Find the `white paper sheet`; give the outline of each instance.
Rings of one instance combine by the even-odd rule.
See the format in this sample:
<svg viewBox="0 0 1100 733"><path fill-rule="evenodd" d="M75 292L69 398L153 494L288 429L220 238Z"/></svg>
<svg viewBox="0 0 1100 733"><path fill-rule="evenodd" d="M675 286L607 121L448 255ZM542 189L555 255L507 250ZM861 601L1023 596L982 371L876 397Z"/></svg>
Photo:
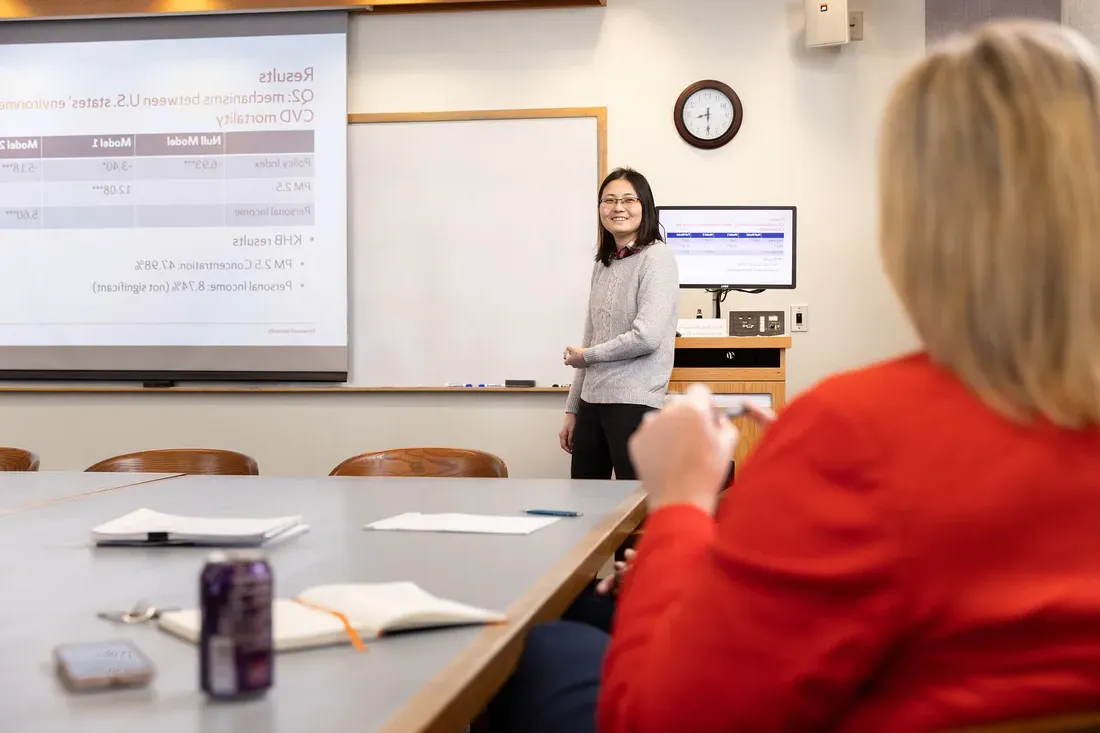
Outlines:
<svg viewBox="0 0 1100 733"><path fill-rule="evenodd" d="M385 530L497 534L527 535L559 521L560 517L480 515L453 513L427 514L413 512L394 516L365 525L365 529Z"/></svg>

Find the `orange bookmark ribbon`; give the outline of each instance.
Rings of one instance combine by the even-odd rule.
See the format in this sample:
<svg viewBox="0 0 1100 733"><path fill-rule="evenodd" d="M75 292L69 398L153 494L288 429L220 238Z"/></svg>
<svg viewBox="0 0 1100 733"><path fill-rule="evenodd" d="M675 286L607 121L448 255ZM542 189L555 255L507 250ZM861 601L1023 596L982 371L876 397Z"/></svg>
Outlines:
<svg viewBox="0 0 1100 733"><path fill-rule="evenodd" d="M302 605L331 615L339 620L343 625L353 647L358 651L366 651L366 648L359 634L344 614L335 610L305 601L295 597L293 600Z"/></svg>

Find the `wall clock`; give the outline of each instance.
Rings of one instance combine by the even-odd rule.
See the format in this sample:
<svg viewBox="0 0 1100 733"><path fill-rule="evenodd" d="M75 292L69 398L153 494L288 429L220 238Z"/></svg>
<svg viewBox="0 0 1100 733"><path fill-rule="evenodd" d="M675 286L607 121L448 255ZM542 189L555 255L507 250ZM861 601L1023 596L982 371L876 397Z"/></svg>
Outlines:
<svg viewBox="0 0 1100 733"><path fill-rule="evenodd" d="M679 96L674 107L674 120L678 133L689 144L702 149L714 149L726 145L738 134L743 118L743 106L736 92L729 85L713 80L702 80L689 85Z"/></svg>

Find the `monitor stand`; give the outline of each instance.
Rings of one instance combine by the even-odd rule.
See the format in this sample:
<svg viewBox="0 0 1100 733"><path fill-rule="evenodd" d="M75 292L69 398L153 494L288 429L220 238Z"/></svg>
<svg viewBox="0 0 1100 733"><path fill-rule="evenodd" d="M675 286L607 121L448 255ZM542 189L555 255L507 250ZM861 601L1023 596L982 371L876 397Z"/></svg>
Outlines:
<svg viewBox="0 0 1100 733"><path fill-rule="evenodd" d="M729 291L725 288L712 290L713 302L713 318L720 320L722 319L721 304Z"/></svg>

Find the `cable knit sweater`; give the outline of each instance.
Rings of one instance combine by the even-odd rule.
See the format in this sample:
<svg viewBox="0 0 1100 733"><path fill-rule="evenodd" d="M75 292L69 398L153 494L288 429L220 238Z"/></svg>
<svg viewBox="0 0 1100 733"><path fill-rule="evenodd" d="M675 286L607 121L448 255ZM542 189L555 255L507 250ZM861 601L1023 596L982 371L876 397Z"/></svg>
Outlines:
<svg viewBox="0 0 1100 733"><path fill-rule="evenodd" d="M565 411L575 413L580 402L637 404L660 408L663 404L673 364L674 345L677 322L678 270L674 254L665 242L658 241L635 254L621 259L613 259L608 267L596 261L592 274L589 303L583 339L585 367L576 370Z"/></svg>

